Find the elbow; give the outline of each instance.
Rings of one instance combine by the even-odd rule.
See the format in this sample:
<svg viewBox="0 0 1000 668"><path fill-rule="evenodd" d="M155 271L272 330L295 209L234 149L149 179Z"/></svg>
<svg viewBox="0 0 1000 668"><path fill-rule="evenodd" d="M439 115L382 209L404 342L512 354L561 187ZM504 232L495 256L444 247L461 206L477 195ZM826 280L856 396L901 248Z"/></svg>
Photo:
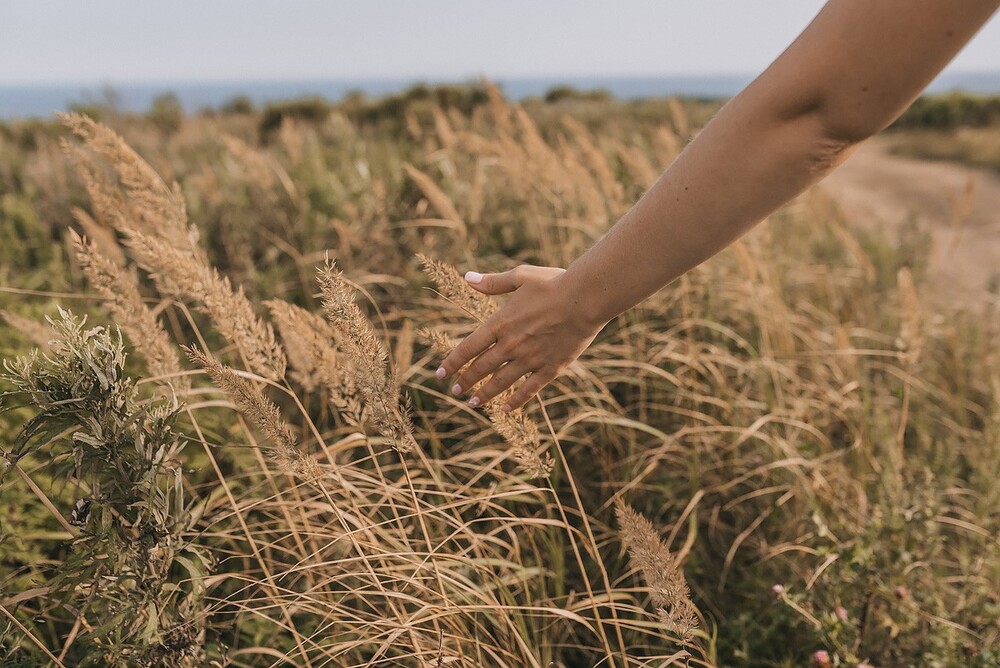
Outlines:
<svg viewBox="0 0 1000 668"><path fill-rule="evenodd" d="M845 143L853 145L865 141L886 128L898 114L888 113L881 104L856 96L837 95L829 97L815 106L815 111L823 137L832 142Z"/></svg>
<svg viewBox="0 0 1000 668"><path fill-rule="evenodd" d="M884 129L889 124L879 119L874 119L861 114L832 114L820 115L820 129L822 137L827 141L834 144L843 144L847 146L858 144L870 138Z"/></svg>
<svg viewBox="0 0 1000 668"><path fill-rule="evenodd" d="M889 122L861 113L846 113L840 110L828 110L820 106L814 112L814 137L810 159L814 173L826 173L842 162L853 148L875 135L887 126Z"/></svg>
<svg viewBox="0 0 1000 668"><path fill-rule="evenodd" d="M806 152L805 157L811 165L811 172L825 172L838 164L856 146L881 131L892 119L883 119L857 100L845 100L843 96L820 90L812 90L810 95L800 87L776 106L772 106L772 112L780 125L797 138L794 142ZM774 96L781 100L783 96Z"/></svg>

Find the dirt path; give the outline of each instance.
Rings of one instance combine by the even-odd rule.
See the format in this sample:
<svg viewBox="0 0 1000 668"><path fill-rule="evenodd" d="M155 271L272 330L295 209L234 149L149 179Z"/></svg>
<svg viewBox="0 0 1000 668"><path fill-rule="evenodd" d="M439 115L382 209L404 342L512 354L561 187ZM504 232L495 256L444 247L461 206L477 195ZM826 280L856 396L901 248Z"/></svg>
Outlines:
<svg viewBox="0 0 1000 668"><path fill-rule="evenodd" d="M997 302L997 295L989 292L990 283L1000 279L1000 175L954 163L923 161L890 155L891 138L879 137L863 146L818 186L834 198L852 224L865 227L885 226L888 238L896 240L899 228L912 218L922 230L930 230L933 248L924 291L925 297L945 306L952 304L971 306Z"/></svg>

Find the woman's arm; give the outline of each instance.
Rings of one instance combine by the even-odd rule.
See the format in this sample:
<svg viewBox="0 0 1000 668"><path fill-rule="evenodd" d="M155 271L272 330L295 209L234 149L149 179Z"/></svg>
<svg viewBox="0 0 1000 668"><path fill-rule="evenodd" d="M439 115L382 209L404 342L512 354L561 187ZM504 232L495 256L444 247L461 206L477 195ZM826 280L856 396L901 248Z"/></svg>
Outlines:
<svg viewBox="0 0 1000 668"><path fill-rule="evenodd" d="M565 270L529 266L485 277L470 271L468 281L486 294L513 293L507 304L456 348L443 362L437 377L447 377L473 361L456 381L455 393L466 391L488 375L494 375L469 401L474 406L485 403L525 375L531 374L506 405L518 408L579 355L608 321L724 248L777 208L812 185L841 163L856 145L891 124L1000 6L1000 0L830 0L809 26L771 66L718 113L625 216L604 237Z"/></svg>

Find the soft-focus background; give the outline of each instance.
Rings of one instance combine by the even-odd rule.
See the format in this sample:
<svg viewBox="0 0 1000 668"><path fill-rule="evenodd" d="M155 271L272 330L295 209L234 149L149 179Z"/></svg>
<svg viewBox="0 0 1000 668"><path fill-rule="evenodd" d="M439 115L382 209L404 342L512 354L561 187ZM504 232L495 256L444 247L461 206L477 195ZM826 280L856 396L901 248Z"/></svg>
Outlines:
<svg viewBox="0 0 1000 668"><path fill-rule="evenodd" d="M101 99L107 86L113 89L120 106L130 111L144 111L157 94L174 91L188 112L222 104L242 93L258 104L274 99L319 94L334 100L353 90L375 95L395 92L415 82L461 83L487 75L514 98L541 94L556 85L606 89L618 97L734 94L781 53L823 5L820 0L777 0L768 3L715 0L693 3L569 1L484 3L448 0L335 3L312 0L278 3L261 0L200 2L141 3L113 0L84 4L63 0L11 0L0 5L0 117L48 115L72 102ZM939 93L956 87L975 92L994 93L1000 90L1000 21L994 19L931 87Z"/></svg>
<svg viewBox="0 0 1000 668"><path fill-rule="evenodd" d="M740 242L608 325L584 356L521 413L471 409L432 376L442 355L497 307L466 289L460 273L529 263L566 266L622 215L726 100L777 56L822 6L815 0L660 2L189 2L16 0L0 3L0 358L0 666L557 666L963 666L1000 668L1000 354L1000 19L995 18L900 120Z"/></svg>

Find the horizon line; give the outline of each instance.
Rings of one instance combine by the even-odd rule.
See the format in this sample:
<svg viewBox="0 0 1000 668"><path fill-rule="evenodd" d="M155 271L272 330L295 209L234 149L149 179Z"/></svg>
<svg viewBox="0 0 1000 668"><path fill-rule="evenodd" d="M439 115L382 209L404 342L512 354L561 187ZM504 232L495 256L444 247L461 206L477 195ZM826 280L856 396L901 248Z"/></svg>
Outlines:
<svg viewBox="0 0 1000 668"><path fill-rule="evenodd" d="M409 81L415 84L470 84L485 79L495 83L506 81L547 81L563 79L593 80L606 79L652 79L663 78L686 79L721 78L753 78L760 72L713 71L708 72L620 73L488 74L450 75L313 75L298 77L264 77L256 78L237 76L232 77L180 78L97 79L81 80L56 79L37 81L0 81L0 87L64 87L75 86L90 87L185 85L244 84L292 84L336 82L340 83L405 82ZM1000 67L992 68L972 68L956 70L946 70L936 76L1000 75Z"/></svg>

